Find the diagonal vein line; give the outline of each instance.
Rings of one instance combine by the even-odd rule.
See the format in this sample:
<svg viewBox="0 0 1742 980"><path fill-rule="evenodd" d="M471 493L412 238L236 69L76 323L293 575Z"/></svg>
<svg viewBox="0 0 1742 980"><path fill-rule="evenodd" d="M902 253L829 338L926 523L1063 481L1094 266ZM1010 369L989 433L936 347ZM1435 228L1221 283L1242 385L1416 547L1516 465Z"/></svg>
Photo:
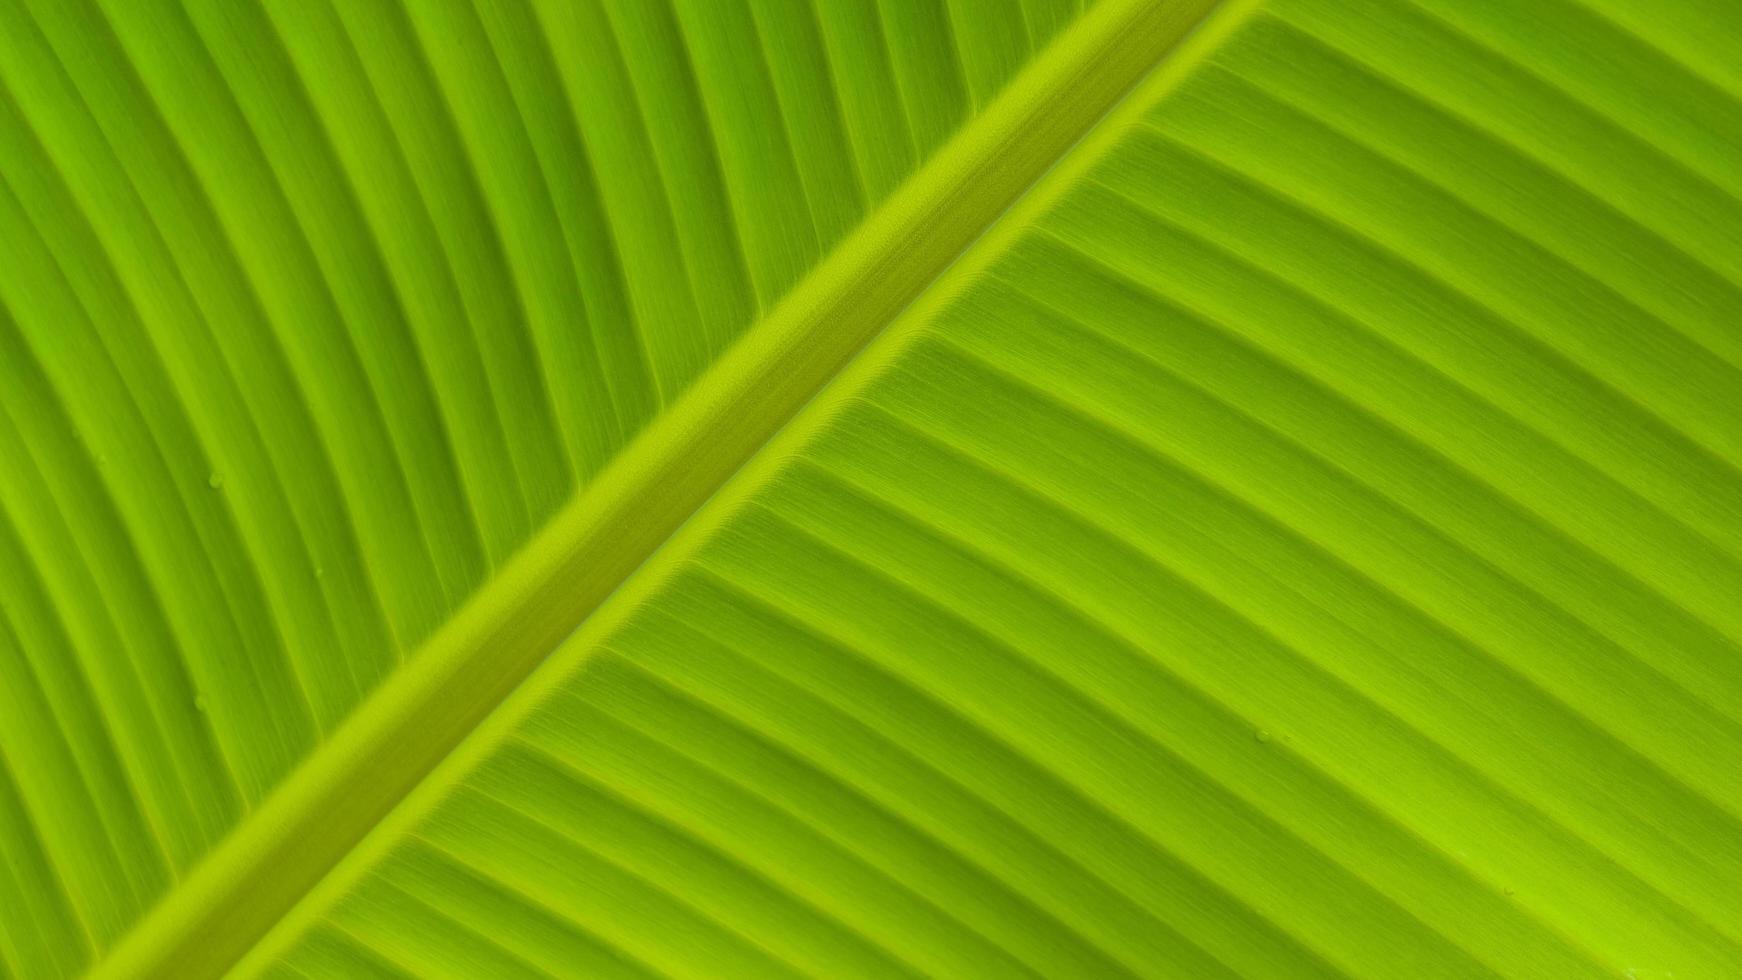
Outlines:
<svg viewBox="0 0 1742 980"><path fill-rule="evenodd" d="M585 621L874 341L1022 200L1223 2L1219 0L1108 0L1059 38L719 361L584 492L566 507L385 684L179 887L169 894L95 970L96 976L212 976L228 970L288 914Z"/></svg>

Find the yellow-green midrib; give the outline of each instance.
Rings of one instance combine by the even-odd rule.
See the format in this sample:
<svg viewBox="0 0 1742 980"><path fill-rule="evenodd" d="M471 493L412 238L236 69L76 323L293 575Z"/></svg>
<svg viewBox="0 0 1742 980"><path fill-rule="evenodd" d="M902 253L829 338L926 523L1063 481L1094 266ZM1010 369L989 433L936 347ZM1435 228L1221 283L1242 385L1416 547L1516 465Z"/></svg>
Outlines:
<svg viewBox="0 0 1742 980"><path fill-rule="evenodd" d="M420 929L453 929L440 960L562 974L569 954L607 975L673 975L1422 976L1726 976L1742 965L1742 802L1734 777L1742 748L1742 558L1732 322L1741 311L1727 224L1666 217L1735 211L1708 134L1673 120L1730 116L1736 104L1675 62L1685 37L1635 35L1613 4L1534 4L1523 34L1514 5L1373 0L1349 18L1337 3L1266 3L1175 88L1156 86L1142 123L950 303L909 321L876 372L851 372L655 559L649 581L555 655L568 669L447 783L277 962L286 969L359 966L399 975L438 968ZM1664 79L1658 115L1642 118L1602 97L1637 70Z"/></svg>
<svg viewBox="0 0 1742 980"><path fill-rule="evenodd" d="M0 963L27 975L60 974L108 946L253 808L568 498L934 150L940 137L914 138L899 99L924 99L936 119L960 126L1079 10L1074 0L1025 3L1026 31L968 38L973 55L887 45L877 22L901 13L824 5L784 18L767 5L260 3L6 0L0 7L0 325L3 542L8 860L30 914L0 933ZM755 134L722 90L757 91ZM727 215L778 211L776 238Z"/></svg>
<svg viewBox="0 0 1742 980"><path fill-rule="evenodd" d="M871 337L1091 126L1203 13L1203 7L1109 4L1098 7L995 99L835 250L549 523L401 667L211 856L133 931L100 967L116 975L147 971L203 974L220 969L264 932L460 740L572 629Z"/></svg>

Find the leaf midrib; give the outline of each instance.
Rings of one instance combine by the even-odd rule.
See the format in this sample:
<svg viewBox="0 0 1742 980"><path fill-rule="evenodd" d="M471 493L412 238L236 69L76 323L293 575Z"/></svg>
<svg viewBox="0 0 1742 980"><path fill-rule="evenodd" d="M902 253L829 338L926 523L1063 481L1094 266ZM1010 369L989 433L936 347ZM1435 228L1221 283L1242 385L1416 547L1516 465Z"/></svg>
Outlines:
<svg viewBox="0 0 1742 980"><path fill-rule="evenodd" d="M233 966L575 630L874 340L1071 151L1221 0L1105 0L1033 60L1014 81L742 338L584 491L566 506L392 678L384 684L234 832L140 922L93 972L98 976L214 976Z"/></svg>

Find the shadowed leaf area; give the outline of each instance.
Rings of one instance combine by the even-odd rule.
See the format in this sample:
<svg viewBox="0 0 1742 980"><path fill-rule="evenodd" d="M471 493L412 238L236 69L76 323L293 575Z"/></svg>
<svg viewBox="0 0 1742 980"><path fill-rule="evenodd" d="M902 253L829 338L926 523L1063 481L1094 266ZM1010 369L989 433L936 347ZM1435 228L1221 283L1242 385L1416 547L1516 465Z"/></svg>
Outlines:
<svg viewBox="0 0 1742 980"><path fill-rule="evenodd" d="M1742 6L1715 0L0 0L0 978L610 978L1742 978Z"/></svg>

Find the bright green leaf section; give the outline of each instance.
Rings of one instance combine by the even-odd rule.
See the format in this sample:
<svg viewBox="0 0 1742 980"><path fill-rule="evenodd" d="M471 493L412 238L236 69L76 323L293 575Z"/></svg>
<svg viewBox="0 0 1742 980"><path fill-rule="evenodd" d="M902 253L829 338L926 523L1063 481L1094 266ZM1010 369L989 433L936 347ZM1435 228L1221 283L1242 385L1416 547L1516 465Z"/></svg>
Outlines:
<svg viewBox="0 0 1742 980"><path fill-rule="evenodd" d="M718 496L258 952L251 965L296 970L324 955L424 976L501 955L505 974L565 973L565 949L584 947L616 973L994 976L1725 976L1742 963L1742 611L1739 316L1732 199L1679 117L1732 111L1715 90L1639 119L1598 112L1607 73L1631 57L1695 94L1697 82L1623 30L1578 10L1542 7L1542 37L1579 37L1577 61L1520 45L1511 10L1458 4L1443 18L1402 3L1341 4L1272 3L1159 74ZM451 950L432 951L410 909L461 928Z"/></svg>
<svg viewBox="0 0 1742 980"><path fill-rule="evenodd" d="M234 956L645 555L1157 58L1200 8L1116 5L984 125L977 117L999 85L1079 15L1071 4L1018 33L942 45L912 33L943 7L724 7L714 4L54 4L0 5L7 277L4 281L5 471L8 815L20 902L43 920L5 928L6 962L27 973L61 972L110 949L153 905L178 915L190 885L164 897L229 830L249 865L262 839L321 851L281 872L226 877L231 860L208 861L193 933L212 956ZM758 320L765 325L704 392L678 399L733 336ZM958 130L980 126L924 180L902 182ZM200 918L240 907L257 917L221 942ZM508 559L567 500L563 518L524 556ZM397 680L346 728L354 706L391 674ZM318 745L308 778L274 790ZM971 99L960 74L967 51L980 65Z"/></svg>
<svg viewBox="0 0 1742 980"><path fill-rule="evenodd" d="M0 0L0 763L0 976L114 975L437 976L1725 977L1742 973L1742 167L1742 17L1720 0L1257 0L1237 3L787 2Z"/></svg>

